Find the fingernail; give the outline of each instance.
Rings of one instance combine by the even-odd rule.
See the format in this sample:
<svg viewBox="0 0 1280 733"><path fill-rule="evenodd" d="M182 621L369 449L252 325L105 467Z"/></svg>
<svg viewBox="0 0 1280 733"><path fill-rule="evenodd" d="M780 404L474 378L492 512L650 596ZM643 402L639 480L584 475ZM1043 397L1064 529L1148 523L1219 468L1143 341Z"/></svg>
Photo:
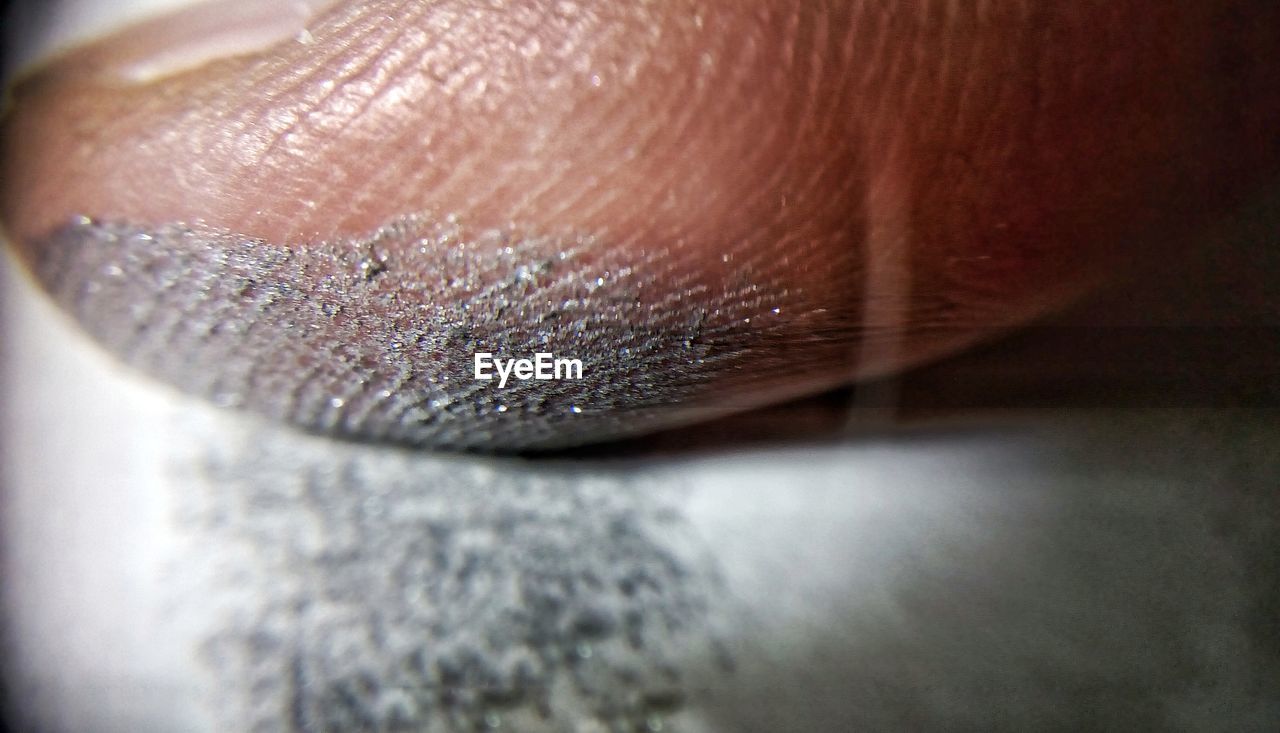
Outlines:
<svg viewBox="0 0 1280 733"><path fill-rule="evenodd" d="M17 40L10 68L21 69L69 52L85 55L81 68L94 68L99 75L115 77L130 83L145 83L196 67L213 60L256 52L288 40L306 41L308 23L337 0L130 0L124 3L101 0L86 0L18 13L13 24L16 32L30 31L30 41Z"/></svg>

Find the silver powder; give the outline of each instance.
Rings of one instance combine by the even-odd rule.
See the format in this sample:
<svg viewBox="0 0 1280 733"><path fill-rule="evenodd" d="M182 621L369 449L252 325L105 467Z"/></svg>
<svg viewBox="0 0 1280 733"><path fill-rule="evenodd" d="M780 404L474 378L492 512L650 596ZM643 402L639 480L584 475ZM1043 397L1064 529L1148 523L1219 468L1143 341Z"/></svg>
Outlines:
<svg viewBox="0 0 1280 733"><path fill-rule="evenodd" d="M712 292L659 252L627 258L580 235L538 236L514 228L470 231L454 217L418 215L396 220L364 238L283 246L203 226L175 224L155 228L78 218L39 243L36 274L46 287L99 341L137 367L225 406L243 407L321 433L434 447L499 450L548 449L639 433L704 416L724 378L750 380L742 363L755 344L787 338L776 300L741 275ZM542 352L583 361L582 380L509 382L504 390L473 377L477 350L512 359Z"/></svg>

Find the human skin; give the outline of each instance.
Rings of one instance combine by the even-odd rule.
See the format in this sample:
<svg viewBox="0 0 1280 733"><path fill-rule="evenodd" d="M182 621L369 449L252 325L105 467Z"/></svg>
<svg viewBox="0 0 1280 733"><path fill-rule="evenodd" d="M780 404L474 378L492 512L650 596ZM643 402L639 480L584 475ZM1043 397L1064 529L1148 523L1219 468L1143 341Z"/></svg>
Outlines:
<svg viewBox="0 0 1280 733"><path fill-rule="evenodd" d="M133 374L93 347L11 261L0 263L0 472L7 707L18 729L101 731L391 728L408 717L410 729L560 731L660 728L681 733L832 730L1093 729L1267 730L1280 704L1276 539L1280 534L1275 409L1211 410L1203 395L1160 394L1159 409L967 411L947 425L884 425L803 442L796 412L766 420L777 443L751 446L703 427L665 439L684 456L638 451L628 459L496 460L328 440L203 403ZM1212 325L1234 341L1246 331L1226 326L1280 324L1275 294L1274 218L1251 212L1243 229L1196 232L1200 255L1180 278L1169 278L1169 256L1150 262L1088 316L1065 324L1097 345L1105 366L1136 331L1113 325ZM920 382L1001 397L1011 374L1043 392L1088 380L1097 366L1075 350L1049 350L1051 363L1025 361L1026 349L976 355L978 383L953 363L823 404L836 424L870 419ZM537 660L524 695L481 695L529 660ZM1246 352L1251 375L1269 383L1275 362ZM1191 367L1209 375L1227 354L1212 350ZM1235 300L1255 305L1212 317L1202 307ZM628 615L639 611L641 646L631 645ZM627 597L628 576L638 573L653 582ZM612 628L581 612L602 610L619 620ZM1175 342L1179 368L1197 352ZM1135 375L1121 369L1119 388L1128 395ZM560 683L542 714L546 680Z"/></svg>
<svg viewBox="0 0 1280 733"><path fill-rule="evenodd" d="M158 22L64 57L19 84L6 124L1 216L23 259L93 334L137 365L190 390L324 432L424 445L510 450L563 447L757 406L929 361L1057 307L1124 263L1159 255L1273 178L1278 162L1275 10L1267 3L986 5L976 8L867 2L475 3L382 1L334 4L311 15L300 33L218 61L137 70L166 52L182 21ZM522 355L547 346L587 362L586 380L499 395L471 388L467 370L476 349ZM162 306L140 316L130 301L141 289ZM105 295L84 297L84 282L93 278ZM134 243L114 249L92 243L113 237ZM185 273L174 286L154 271Z"/></svg>

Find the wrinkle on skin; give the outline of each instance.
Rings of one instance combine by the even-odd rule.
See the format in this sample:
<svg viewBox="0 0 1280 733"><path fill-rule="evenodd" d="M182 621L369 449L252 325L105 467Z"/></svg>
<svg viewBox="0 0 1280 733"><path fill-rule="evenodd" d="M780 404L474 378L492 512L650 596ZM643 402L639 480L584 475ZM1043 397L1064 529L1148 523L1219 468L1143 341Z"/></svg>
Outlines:
<svg viewBox="0 0 1280 733"><path fill-rule="evenodd" d="M206 226L284 250L319 241L353 241L416 211L454 212L482 232L517 225L541 237L567 231L590 238L590 258L663 271L646 297L691 316L746 286L764 289L797 341L814 343L817 367L771 385L770 395L784 398L917 364L1012 326L1065 301L1129 254L1166 246L1168 236L1205 224L1277 172L1275 47L1274 8L1246 1L1154 9L1139 3L1064 6L998 2L970 8L929 4L916 13L887 2L783 2L747 5L721 0L591 5L530 0L507 4L386 1L338 4L308 25L307 36L139 85L122 82L111 40L63 59L25 81L5 125L3 218L28 260L39 260L54 231L75 214L153 232L177 224ZM742 322L732 355L760 371L786 356L751 340L752 324ZM667 387L681 374L655 373L649 379ZM724 398L721 408L743 398L724 384ZM877 269L889 257L905 265ZM714 327L733 326L725 312Z"/></svg>

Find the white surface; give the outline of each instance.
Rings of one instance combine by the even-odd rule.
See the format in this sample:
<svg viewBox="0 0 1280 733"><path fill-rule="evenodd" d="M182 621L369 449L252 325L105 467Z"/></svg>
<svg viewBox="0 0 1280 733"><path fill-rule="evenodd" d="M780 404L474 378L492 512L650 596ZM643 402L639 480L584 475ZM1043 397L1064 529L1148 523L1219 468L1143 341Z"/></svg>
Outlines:
<svg viewBox="0 0 1280 733"><path fill-rule="evenodd" d="M182 631L164 611L158 590L170 584L177 541L168 524L171 495L162 477L163 458L174 449L166 428L180 406L164 391L142 383L107 359L64 320L15 267L7 252L0 256L0 332L4 337L0 425L0 485L2 489L5 597L13 617L18 657L7 661L25 670L37 684L23 696L58 708L67 730L99 730L104 720L117 724L104 730L141 730L143 721L171 721L175 731L188 727L177 723L192 709L189 676L178 672L190 668L189 650L174 642Z"/></svg>

